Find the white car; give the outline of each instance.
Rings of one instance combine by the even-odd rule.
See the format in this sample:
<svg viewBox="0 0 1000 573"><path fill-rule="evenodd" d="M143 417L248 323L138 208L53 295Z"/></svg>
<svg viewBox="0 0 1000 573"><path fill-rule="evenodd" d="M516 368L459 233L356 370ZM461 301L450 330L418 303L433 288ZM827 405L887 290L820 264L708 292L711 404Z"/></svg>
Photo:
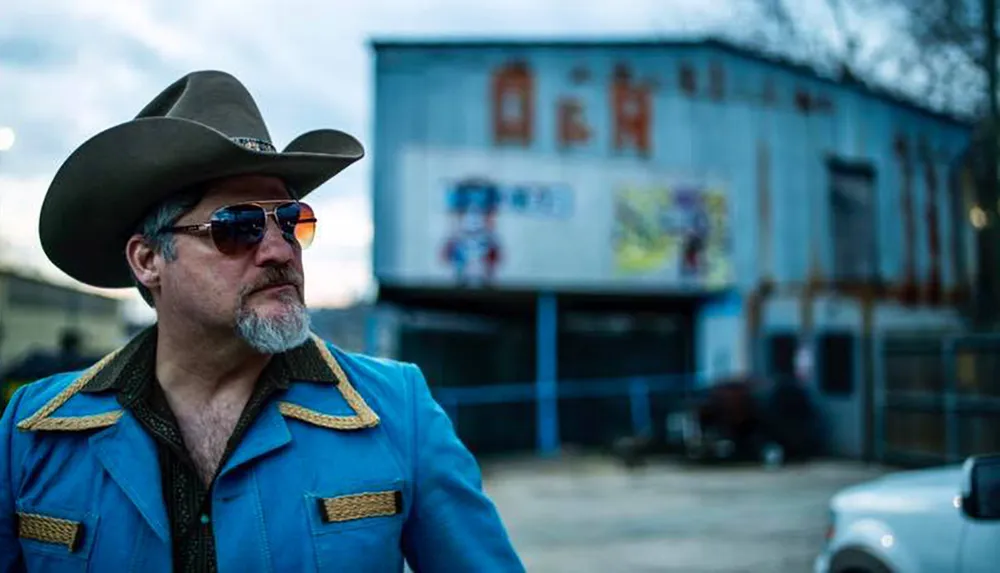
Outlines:
<svg viewBox="0 0 1000 573"><path fill-rule="evenodd" d="M963 465L897 473L840 491L830 501L830 521L826 545L815 562L814 573L994 573L1000 570L1000 455L972 457Z"/></svg>

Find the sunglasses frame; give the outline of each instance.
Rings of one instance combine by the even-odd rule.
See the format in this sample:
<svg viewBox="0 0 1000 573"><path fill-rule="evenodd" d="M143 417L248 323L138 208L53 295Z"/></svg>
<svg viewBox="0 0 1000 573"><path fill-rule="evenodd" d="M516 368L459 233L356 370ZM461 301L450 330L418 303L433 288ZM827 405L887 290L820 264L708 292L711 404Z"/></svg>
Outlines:
<svg viewBox="0 0 1000 573"><path fill-rule="evenodd" d="M281 229L282 226L277 214L278 209L291 204L304 206L311 212L316 213L308 204L295 200L264 200L262 201L246 201L223 206L213 211L208 222L196 224L166 227L159 232L164 233L183 233L203 235L207 234L211 237L213 221L211 219L219 212L228 208L251 205L261 208L264 212L265 230L257 244L262 241L266 233L266 224L269 219L274 221L281 231L283 236L288 235L295 240L295 244L301 247L301 243L294 237L294 232L288 233ZM318 219L314 216L297 220L296 225L301 223L316 224ZM218 245L213 238L213 242L218 250ZM274 207L268 209L269 205Z"/></svg>

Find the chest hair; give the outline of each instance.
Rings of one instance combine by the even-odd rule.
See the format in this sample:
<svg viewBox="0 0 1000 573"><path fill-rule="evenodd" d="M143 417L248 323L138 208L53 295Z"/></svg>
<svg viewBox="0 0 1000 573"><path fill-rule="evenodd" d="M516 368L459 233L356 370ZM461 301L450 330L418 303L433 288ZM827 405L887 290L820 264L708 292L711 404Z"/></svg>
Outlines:
<svg viewBox="0 0 1000 573"><path fill-rule="evenodd" d="M185 445L201 479L207 486L213 481L234 430L240 417L245 403L244 401L221 401L208 404L201 409L177 413L176 416Z"/></svg>

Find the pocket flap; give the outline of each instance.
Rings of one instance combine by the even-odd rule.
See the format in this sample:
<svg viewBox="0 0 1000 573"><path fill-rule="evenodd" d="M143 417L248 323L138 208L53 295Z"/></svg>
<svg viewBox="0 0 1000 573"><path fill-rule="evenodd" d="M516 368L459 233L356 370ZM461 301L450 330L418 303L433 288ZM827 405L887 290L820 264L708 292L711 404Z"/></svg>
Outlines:
<svg viewBox="0 0 1000 573"><path fill-rule="evenodd" d="M327 498L317 498L321 518L324 523L343 522L374 517L385 517L397 515L403 511L402 493L399 489L386 491L359 493Z"/></svg>
<svg viewBox="0 0 1000 573"><path fill-rule="evenodd" d="M67 551L71 553L78 550L84 537L84 524L81 522L47 516L35 513L17 512L17 531L20 538L58 545L63 545L67 547Z"/></svg>

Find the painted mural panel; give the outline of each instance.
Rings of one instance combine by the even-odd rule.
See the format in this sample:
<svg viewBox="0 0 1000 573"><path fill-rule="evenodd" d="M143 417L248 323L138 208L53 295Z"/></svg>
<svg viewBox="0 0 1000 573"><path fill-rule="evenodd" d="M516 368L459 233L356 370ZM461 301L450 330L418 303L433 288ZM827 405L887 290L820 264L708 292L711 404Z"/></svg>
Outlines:
<svg viewBox="0 0 1000 573"><path fill-rule="evenodd" d="M723 288L733 281L729 234L728 203L724 192L707 186L689 183L672 185L666 184L645 187L625 186L618 188L615 197L615 211L614 232L615 269L618 275L626 277L657 274L678 282L692 283L707 289Z"/></svg>
<svg viewBox="0 0 1000 573"><path fill-rule="evenodd" d="M481 176L448 180L445 186L445 201L449 220L442 251L443 259L453 269L456 282L465 285L492 283L502 259L504 247L495 221L502 212L517 217L532 217L562 219L571 216L573 198L571 189L563 183L510 183Z"/></svg>
<svg viewBox="0 0 1000 573"><path fill-rule="evenodd" d="M656 170L632 160L583 161L516 150L432 149L413 148L404 154L400 169L408 191L398 198L405 221L399 247L403 255L396 279L407 284L434 286L553 288L595 287L617 289L649 288L686 290L715 290L731 286L733 279L729 205L725 185L718 181L703 181Z"/></svg>

